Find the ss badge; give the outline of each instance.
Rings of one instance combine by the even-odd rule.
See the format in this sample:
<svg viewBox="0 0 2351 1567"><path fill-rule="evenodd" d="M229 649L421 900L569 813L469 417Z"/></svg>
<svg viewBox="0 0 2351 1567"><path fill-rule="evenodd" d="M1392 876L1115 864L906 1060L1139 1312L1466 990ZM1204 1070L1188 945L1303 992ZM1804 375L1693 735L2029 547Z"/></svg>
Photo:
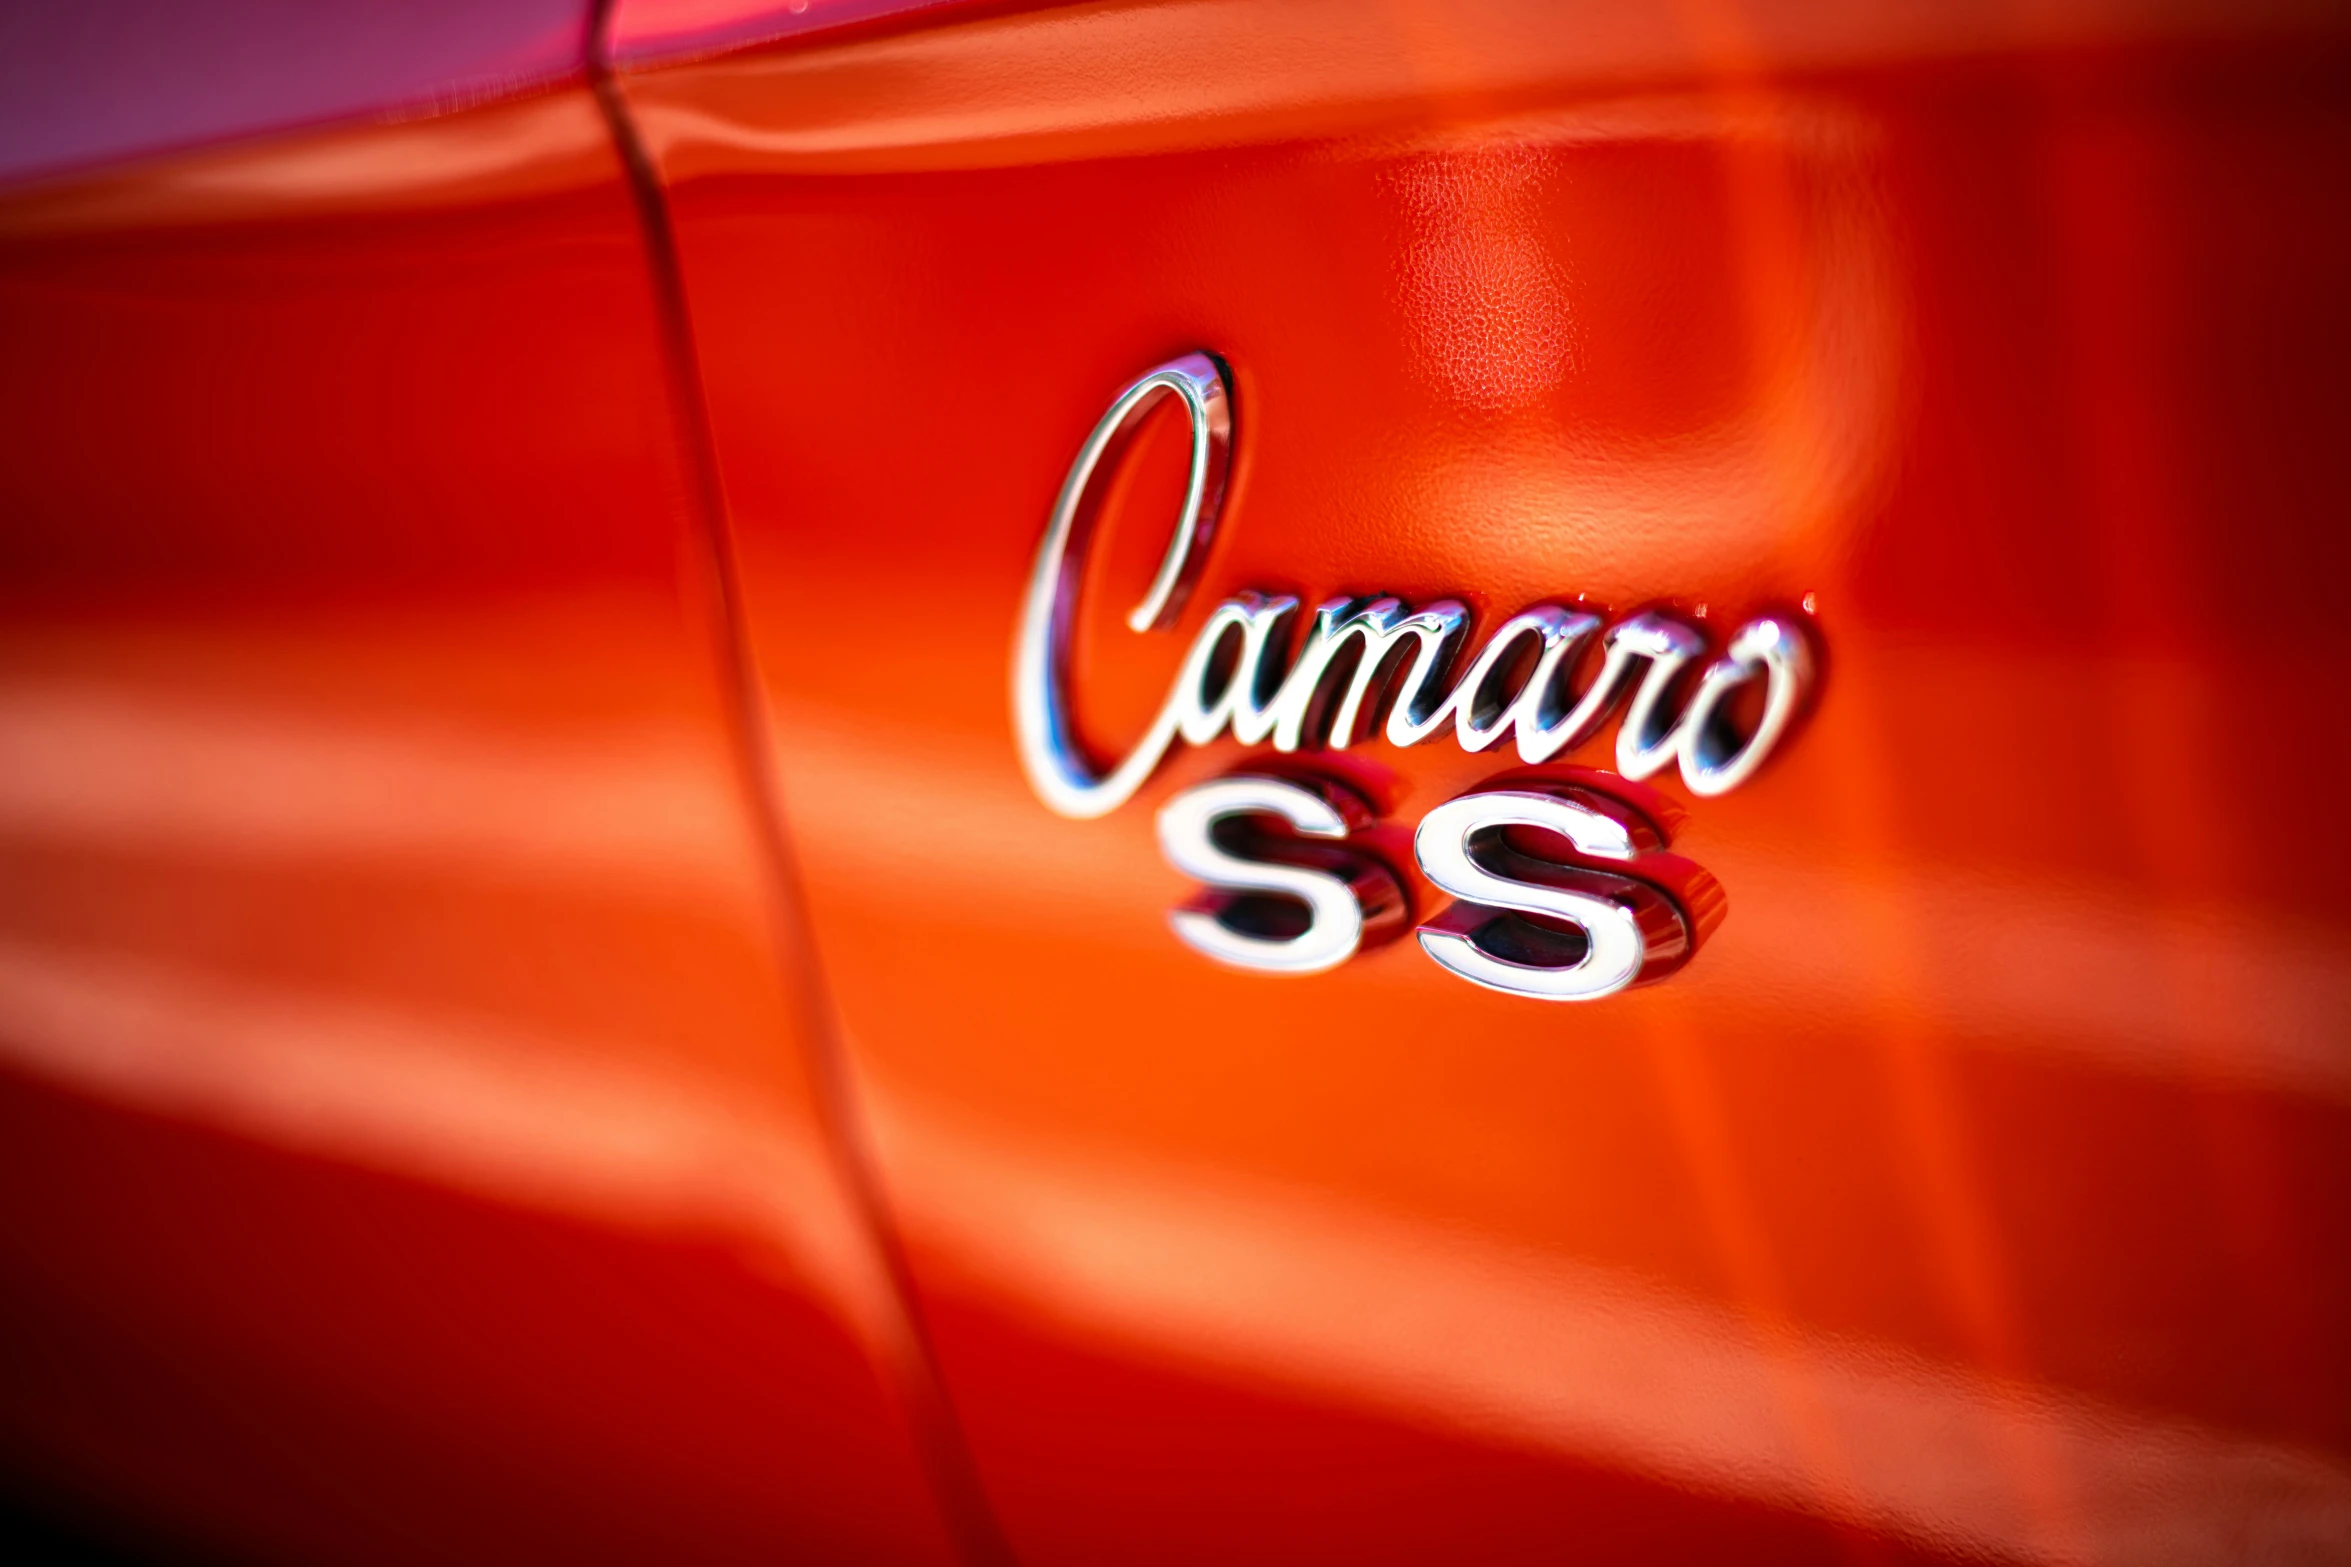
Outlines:
<svg viewBox="0 0 2351 1567"><path fill-rule="evenodd" d="M1592 1000L1663 977L1682 966L1721 918L1725 903L1717 883L1693 863L1667 852L1664 803L1644 811L1586 777L1521 780L1464 794L1429 811L1413 836L1414 856L1425 879L1457 901L1416 930L1420 948L1444 970L1486 988L1534 1000ZM1210 889L1170 914L1177 937L1208 957L1232 966L1273 973L1313 973L1332 968L1400 930L1406 902L1397 878L1374 857L1346 841L1372 821L1364 802L1335 784L1241 774L1197 786L1173 798L1158 814L1159 840L1169 862Z"/></svg>

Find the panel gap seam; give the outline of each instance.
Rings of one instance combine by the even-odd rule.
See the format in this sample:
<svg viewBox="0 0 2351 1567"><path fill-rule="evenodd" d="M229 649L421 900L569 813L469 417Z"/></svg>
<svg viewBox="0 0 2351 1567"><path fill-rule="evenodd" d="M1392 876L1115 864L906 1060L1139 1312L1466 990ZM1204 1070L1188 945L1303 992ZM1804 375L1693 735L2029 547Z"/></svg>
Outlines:
<svg viewBox="0 0 2351 1567"><path fill-rule="evenodd" d="M938 1504L961 1552L974 1567L1014 1567L1015 1559L993 1515L920 1309L911 1269L880 1184L878 1166L857 1102L837 1012L807 914L755 652L751 645L721 473L666 191L606 57L607 23L600 5L591 23L586 77L609 129L637 210L657 311L673 416L687 471L704 575L710 593L739 766L746 780L768 893L777 958L797 1010L832 1157L870 1244L882 1260L905 1339L890 1368Z"/></svg>

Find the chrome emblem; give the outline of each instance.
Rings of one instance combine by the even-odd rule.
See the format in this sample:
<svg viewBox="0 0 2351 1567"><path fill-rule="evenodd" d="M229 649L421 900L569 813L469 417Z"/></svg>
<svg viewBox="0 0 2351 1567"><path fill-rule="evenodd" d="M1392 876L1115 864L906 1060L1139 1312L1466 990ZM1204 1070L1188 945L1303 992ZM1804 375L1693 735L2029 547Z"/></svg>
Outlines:
<svg viewBox="0 0 2351 1567"><path fill-rule="evenodd" d="M1711 662L1704 633L1672 615L1649 610L1611 621L1578 608L1542 603L1502 621L1461 667L1472 633L1469 610L1450 598L1415 608L1379 594L1328 598L1302 619L1298 598L1243 590L1219 603L1200 627L1150 728L1121 761L1099 771L1077 742L1068 711L1068 645L1092 521L1088 503L1152 408L1173 396L1188 415L1191 453L1184 502L1151 584L1126 621L1134 633L1170 631L1202 566L1221 513L1232 437L1231 396L1220 364L1197 352L1154 368L1122 390L1081 447L1057 498L1026 589L1013 662L1013 709L1021 764L1042 802L1066 818L1100 818L1134 797L1177 741L1201 747L1224 735L1280 753L1352 746L1378 728L1400 748L1451 733L1472 754L1511 738L1523 765L1548 764L1590 742L1622 708L1613 761L1622 780L1643 780L1672 765L1692 795L1718 796L1749 780L1796 726L1810 699L1818 662L1801 619L1772 612L1740 624ZM1605 774L1477 790L1429 811L1413 839L1422 874L1460 902L1416 931L1422 949L1448 971L1494 990L1543 999L1593 999L1669 972L1695 948L1722 902L1704 873L1666 853L1662 802L1627 799ZM1401 927L1405 900L1393 873L1343 844L1370 819L1367 806L1336 782L1243 774L1187 789L1161 809L1158 836L1170 863L1214 890L1170 916L1177 937L1224 964L1269 972L1327 971ZM1538 859L1505 839L1546 833L1568 846L1557 859ZM1292 836L1241 842L1247 824L1280 821ZM1733 700L1757 687L1744 732L1729 721ZM1596 646L1599 666L1579 691L1571 687Z"/></svg>

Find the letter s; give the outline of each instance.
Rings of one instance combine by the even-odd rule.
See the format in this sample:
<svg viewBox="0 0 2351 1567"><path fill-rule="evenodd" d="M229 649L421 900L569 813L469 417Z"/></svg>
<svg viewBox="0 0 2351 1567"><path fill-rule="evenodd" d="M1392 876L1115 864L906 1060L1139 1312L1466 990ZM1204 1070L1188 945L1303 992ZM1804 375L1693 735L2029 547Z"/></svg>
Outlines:
<svg viewBox="0 0 2351 1567"><path fill-rule="evenodd" d="M1308 974L1336 968L1365 946L1400 931L1404 916L1403 894L1394 876L1377 861L1336 844L1370 819L1364 804L1333 785L1242 774L1184 790L1163 806L1156 821L1160 846L1171 865L1213 889L1170 913L1174 934L1195 950L1226 965L1267 973ZM1271 816L1287 824L1299 838L1278 838L1246 831L1247 819Z"/></svg>
<svg viewBox="0 0 2351 1567"><path fill-rule="evenodd" d="M1689 953L1699 932L1682 903L1645 878L1540 858L1508 840L1509 829L1534 830L1564 837L1580 857L1626 865L1646 860L1686 894L1696 891L1710 914L1720 907L1713 881L1689 862L1656 853L1664 838L1641 814L1596 791L1565 785L1471 793L1430 810L1415 833L1415 856L1429 881L1462 901L1417 930L1420 946L1438 965L1471 982L1513 995L1558 1001L1598 999L1668 970Z"/></svg>

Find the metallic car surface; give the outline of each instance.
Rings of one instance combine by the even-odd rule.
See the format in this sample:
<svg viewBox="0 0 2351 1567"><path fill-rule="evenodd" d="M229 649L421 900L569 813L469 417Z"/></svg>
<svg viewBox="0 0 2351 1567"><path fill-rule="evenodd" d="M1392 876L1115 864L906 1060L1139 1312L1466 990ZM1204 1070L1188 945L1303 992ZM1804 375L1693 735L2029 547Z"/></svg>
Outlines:
<svg viewBox="0 0 2351 1567"><path fill-rule="evenodd" d="M0 1464L13 1487L163 1541L265 1561L2325 1562L2351 1559L2351 832L2345 821L2351 297L2351 35L2326 7L1689 5L1183 0L935 7L619 0L566 85L16 187L0 218ZM1064 632L1070 756L1115 762L1160 714L1192 636L1232 593L1456 603L1480 636L1528 606L1684 626L1719 647L1759 616L1805 640L1818 680L1764 767L1719 794L1623 773L1613 733L1531 768L1499 747L1178 743L1115 809L1072 813L1022 767L1018 647L1064 484L1121 389L1187 355L1228 393L1229 460L1201 547L1169 549L1207 419L1163 399L1107 468ZM1447 906L1414 835L1477 790L1675 860L1683 945L1628 988L1562 1006L1469 983L1429 955ZM1251 973L1204 957L1202 886L1162 854L1242 798L1286 803L1402 897L1317 973Z"/></svg>
<svg viewBox="0 0 2351 1567"><path fill-rule="evenodd" d="M6 1447L38 1484L264 1560L449 1561L936 1560L950 1557L895 1372L911 1333L825 1120L735 725L708 542L694 511L634 203L594 99L576 90L422 122L179 160L18 200L0 267L8 440L0 752L0 1026Z"/></svg>
<svg viewBox="0 0 2351 1567"><path fill-rule="evenodd" d="M2316 782L2336 773L2343 670L2332 517L2346 500L2313 342L2342 343L2341 56L2258 42L2029 55L1888 45L1883 59L1757 59L1628 92L1547 9L1348 11L1359 31L1256 73L1297 13L1199 5L1028 13L625 78L667 179L744 591L817 936L887 1192L982 1476L1024 1561L1833 1556L1856 1533L1888 1550L2062 1560L2316 1549L2347 1526L2341 930L2329 890L2347 839L2326 811L2295 813L2290 853L2266 852L2267 813L2223 806L2238 768ZM1153 852L1151 804L1248 753L1187 753L1127 812L1070 823L1030 795L1007 735L1004 665L1030 552L1070 457L1118 386L1188 347L1224 355L1234 380L1234 478L1193 617L1232 587L1466 597L1485 616L1549 596L1738 616L1809 596L1831 666L1812 729L1740 793L1692 803L1680 847L1721 880L1729 912L1685 974L1571 1015L1470 989L1402 943L1308 982L1209 967L1163 928L1186 886ZM1175 513L1175 442L1116 512L1074 634L1079 726L1115 757L1145 723L1185 642L1125 625ZM1446 745L1322 757L1399 824L1505 767Z"/></svg>

